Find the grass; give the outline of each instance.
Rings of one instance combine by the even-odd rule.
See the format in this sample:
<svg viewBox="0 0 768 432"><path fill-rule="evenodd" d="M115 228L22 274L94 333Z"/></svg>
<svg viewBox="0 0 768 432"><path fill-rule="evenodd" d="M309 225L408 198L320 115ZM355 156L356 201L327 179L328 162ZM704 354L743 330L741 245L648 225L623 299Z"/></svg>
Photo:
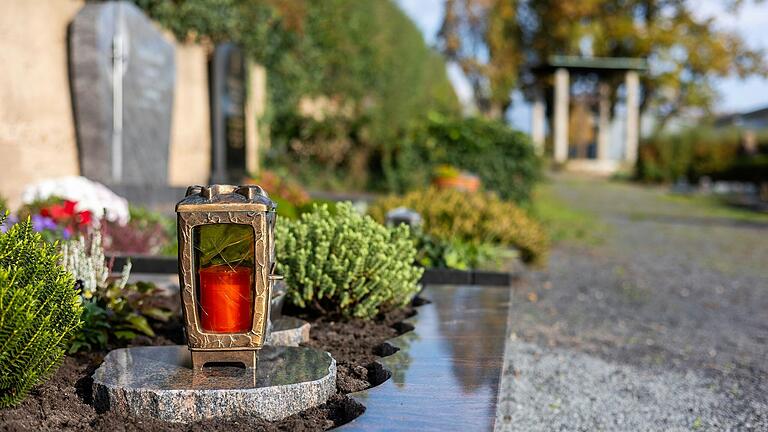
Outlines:
<svg viewBox="0 0 768 432"><path fill-rule="evenodd" d="M540 184L534 192L533 207L533 212L536 216L547 228L553 242L575 242L593 245L601 244L604 240L606 226L601 223L596 215L583 211L575 209L560 198L553 189L552 184Z"/></svg>
<svg viewBox="0 0 768 432"><path fill-rule="evenodd" d="M686 195L670 194L668 193L661 196L665 200L685 205L696 211L697 216L703 217L720 218L725 218L744 221L761 222L768 222L768 214L732 206L725 202L722 197L710 195Z"/></svg>

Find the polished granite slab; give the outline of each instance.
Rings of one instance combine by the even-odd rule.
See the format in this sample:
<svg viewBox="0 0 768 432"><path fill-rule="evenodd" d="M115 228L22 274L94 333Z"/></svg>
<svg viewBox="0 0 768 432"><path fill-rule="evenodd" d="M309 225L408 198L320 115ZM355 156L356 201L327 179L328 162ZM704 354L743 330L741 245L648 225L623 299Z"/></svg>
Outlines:
<svg viewBox="0 0 768 432"><path fill-rule="evenodd" d="M298 318L286 316L282 316L271 322L271 330L267 337L266 344L277 346L298 346L302 343L309 341L310 337L310 324L307 322Z"/></svg>
<svg viewBox="0 0 768 432"><path fill-rule="evenodd" d="M505 287L450 286L428 286L421 295L432 302L418 308L418 314L405 322L415 326L414 330L389 341L401 350L379 361L392 372L392 377L380 386L350 395L368 407L364 414L340 429L344 431L406 431L455 430L478 431L493 430L496 413L496 404L503 359L510 289Z"/></svg>
<svg viewBox="0 0 768 432"><path fill-rule="evenodd" d="M335 392L336 376L336 363L329 353L306 347L288 347L266 346L259 351L259 361L256 369L216 366L198 370L192 369L190 353L187 346L128 347L111 351L93 375L94 403L99 410L113 410L127 415L151 417L170 422L189 422L207 419L235 417L249 415L271 420L277 420L324 402Z"/></svg>

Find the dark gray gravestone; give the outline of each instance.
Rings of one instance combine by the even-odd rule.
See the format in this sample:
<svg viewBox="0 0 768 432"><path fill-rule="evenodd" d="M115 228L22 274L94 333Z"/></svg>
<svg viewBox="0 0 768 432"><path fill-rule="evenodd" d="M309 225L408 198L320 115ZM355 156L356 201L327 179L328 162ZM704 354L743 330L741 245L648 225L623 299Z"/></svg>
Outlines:
<svg viewBox="0 0 768 432"><path fill-rule="evenodd" d="M213 147L212 162L212 183L239 183L246 174L246 145L245 122L246 82L245 58L241 49L233 43L225 43L216 46L211 66L212 96L212 143Z"/></svg>
<svg viewBox="0 0 768 432"><path fill-rule="evenodd" d="M100 3L88 3L77 14L71 26L70 37L70 58L73 95L82 175L105 183L133 185L167 184L171 119L175 74L174 49L142 11L128 1Z"/></svg>

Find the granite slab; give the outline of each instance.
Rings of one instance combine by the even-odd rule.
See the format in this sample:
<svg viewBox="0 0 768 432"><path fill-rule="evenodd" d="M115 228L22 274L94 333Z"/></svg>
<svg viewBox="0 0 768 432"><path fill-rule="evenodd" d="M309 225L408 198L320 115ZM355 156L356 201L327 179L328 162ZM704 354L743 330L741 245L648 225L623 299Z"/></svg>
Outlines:
<svg viewBox="0 0 768 432"><path fill-rule="evenodd" d="M309 341L310 324L303 320L294 317L282 316L271 323L271 331L267 338L267 344L278 346L298 346L302 343Z"/></svg>
<svg viewBox="0 0 768 432"><path fill-rule="evenodd" d="M447 430L488 431L494 429L498 394L506 335L510 288L490 288L475 286L429 285L420 295L432 302L418 307L418 314L405 321L415 329L389 341L399 351L379 361L392 373L391 379L376 387L349 395L366 405L366 413L339 429L345 431L442 431Z"/></svg>
<svg viewBox="0 0 768 432"><path fill-rule="evenodd" d="M202 372L191 369L191 358L187 346L171 346L137 347L111 350L93 376L94 404L99 411L114 410L122 414L151 417L170 422L184 423L207 419L251 416L271 420L278 420L323 403L335 392L336 378L336 363L329 353L305 347L285 347L265 346L259 353L259 363L256 369L229 367L206 367Z"/></svg>

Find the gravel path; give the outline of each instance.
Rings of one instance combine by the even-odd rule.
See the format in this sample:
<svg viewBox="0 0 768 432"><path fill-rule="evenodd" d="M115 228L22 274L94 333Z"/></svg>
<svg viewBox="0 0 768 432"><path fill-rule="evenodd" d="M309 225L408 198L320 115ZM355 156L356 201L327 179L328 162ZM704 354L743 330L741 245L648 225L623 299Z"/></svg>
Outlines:
<svg viewBox="0 0 768 432"><path fill-rule="evenodd" d="M605 240L599 245L562 244L555 248L547 271L535 273L515 286L498 408L497 430L639 430L747 430L768 431L768 221L742 220L671 197L661 190L614 183L560 178L552 185L557 195L575 208L592 213Z"/></svg>

